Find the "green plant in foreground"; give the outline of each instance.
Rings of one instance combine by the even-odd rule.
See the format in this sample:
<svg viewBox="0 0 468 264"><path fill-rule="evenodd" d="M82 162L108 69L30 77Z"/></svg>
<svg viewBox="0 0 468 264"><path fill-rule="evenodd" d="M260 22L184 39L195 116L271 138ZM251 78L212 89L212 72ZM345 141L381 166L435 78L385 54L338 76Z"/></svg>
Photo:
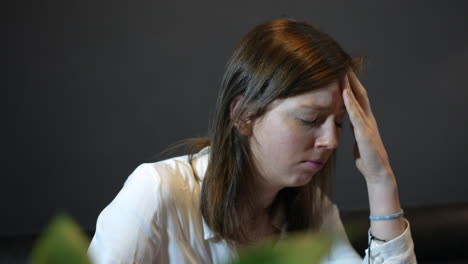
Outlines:
<svg viewBox="0 0 468 264"><path fill-rule="evenodd" d="M287 238L278 240L278 242L269 241L257 246L252 247L241 251L238 258L231 262L233 264L257 264L261 263L276 264L315 264L320 263L321 259L326 256L329 252L333 241L332 236L326 234L312 233L300 233L292 235Z"/></svg>
<svg viewBox="0 0 468 264"><path fill-rule="evenodd" d="M87 249L89 244L89 240L85 234L81 230L71 217L63 213L61 213L54 218L34 244L29 261L32 264L90 264L91 262L87 255Z"/></svg>

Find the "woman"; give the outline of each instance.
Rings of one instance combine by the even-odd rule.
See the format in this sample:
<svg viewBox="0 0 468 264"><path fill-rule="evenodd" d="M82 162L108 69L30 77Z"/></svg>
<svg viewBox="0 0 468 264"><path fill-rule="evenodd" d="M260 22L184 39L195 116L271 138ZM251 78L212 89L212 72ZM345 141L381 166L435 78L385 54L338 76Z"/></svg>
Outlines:
<svg viewBox="0 0 468 264"><path fill-rule="evenodd" d="M120 193L103 211L98 218L96 232L89 249L89 254L95 263L220 263L236 255L238 248L278 235L284 236L295 231L318 230L338 233L341 237L323 263L416 263L408 222L403 217L399 201L396 181L374 119L366 92L353 71L361 65L353 59L331 38L308 24L287 19L280 19L266 22L254 28L241 42L228 62L217 103L217 110L211 124L209 139L199 139L194 142L190 155L139 166L129 177ZM346 112L350 117L356 142L356 165L366 179L369 197L371 220L371 253L362 260L348 242L336 206L328 199L327 182L333 169L340 131Z"/></svg>

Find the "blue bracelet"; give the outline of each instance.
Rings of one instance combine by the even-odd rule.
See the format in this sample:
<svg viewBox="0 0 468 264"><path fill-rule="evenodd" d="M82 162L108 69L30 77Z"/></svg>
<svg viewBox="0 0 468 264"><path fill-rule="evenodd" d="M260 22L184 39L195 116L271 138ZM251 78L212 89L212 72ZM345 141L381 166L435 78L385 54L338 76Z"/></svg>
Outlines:
<svg viewBox="0 0 468 264"><path fill-rule="evenodd" d="M369 219L372 220L385 220L394 219L404 215L404 213L402 209L400 212L394 214L382 216L369 216Z"/></svg>

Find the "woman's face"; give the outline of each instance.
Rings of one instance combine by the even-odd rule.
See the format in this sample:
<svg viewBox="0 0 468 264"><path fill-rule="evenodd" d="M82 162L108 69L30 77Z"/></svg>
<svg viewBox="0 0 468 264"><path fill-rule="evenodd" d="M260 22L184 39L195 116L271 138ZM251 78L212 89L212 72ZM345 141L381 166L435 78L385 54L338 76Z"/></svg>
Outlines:
<svg viewBox="0 0 468 264"><path fill-rule="evenodd" d="M269 187L280 189L284 187L289 187L305 185L311 180L312 176L322 168L338 145L341 127L346 113L339 80L326 86L307 93L273 102L272 108L261 117L253 122L249 139L255 162L261 174L260 181Z"/></svg>

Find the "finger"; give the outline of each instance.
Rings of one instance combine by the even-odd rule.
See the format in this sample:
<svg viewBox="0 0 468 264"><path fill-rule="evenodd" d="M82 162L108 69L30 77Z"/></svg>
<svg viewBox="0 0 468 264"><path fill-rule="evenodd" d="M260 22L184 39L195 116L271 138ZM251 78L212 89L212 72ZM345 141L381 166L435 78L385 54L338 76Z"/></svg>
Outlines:
<svg viewBox="0 0 468 264"><path fill-rule="evenodd" d="M371 109L369 100L368 95L366 90L357 77L355 73L351 70L347 72L347 75L349 80L349 84L357 100L362 107L365 112L367 113L371 113Z"/></svg>
<svg viewBox="0 0 468 264"><path fill-rule="evenodd" d="M351 132L354 140L354 149L353 147L354 159L356 160L360 158L360 154L358 144L356 138L355 139L354 127L352 123L348 124L350 125Z"/></svg>
<svg viewBox="0 0 468 264"><path fill-rule="evenodd" d="M359 160L361 156L357 136L360 137L361 132L359 130L365 124L363 124L365 116L361 107L354 96L351 89L348 87L344 89L343 94L346 109L347 109L350 120L350 126L354 141L354 149L353 147L354 159L355 161Z"/></svg>
<svg viewBox="0 0 468 264"><path fill-rule="evenodd" d="M360 154L359 147L356 141L355 141L353 149L354 159L357 160L360 158Z"/></svg>
<svg viewBox="0 0 468 264"><path fill-rule="evenodd" d="M365 115L361 107L354 96L351 90L350 89L346 89L342 92L345 94L343 94L345 106L347 110L350 121L350 125L352 130L353 137L357 145L357 137L361 137L361 131L360 131L363 126L365 126L364 121L365 123Z"/></svg>
<svg viewBox="0 0 468 264"><path fill-rule="evenodd" d="M351 89L349 87L344 89L343 90L343 97L346 109L348 113L351 123L356 126L360 126L361 125L363 121L363 117L365 116L363 110L355 97Z"/></svg>

